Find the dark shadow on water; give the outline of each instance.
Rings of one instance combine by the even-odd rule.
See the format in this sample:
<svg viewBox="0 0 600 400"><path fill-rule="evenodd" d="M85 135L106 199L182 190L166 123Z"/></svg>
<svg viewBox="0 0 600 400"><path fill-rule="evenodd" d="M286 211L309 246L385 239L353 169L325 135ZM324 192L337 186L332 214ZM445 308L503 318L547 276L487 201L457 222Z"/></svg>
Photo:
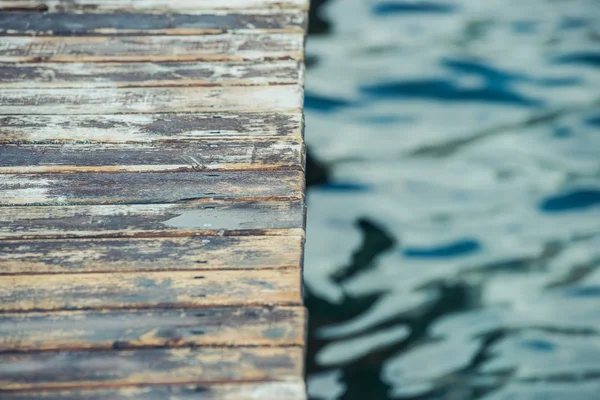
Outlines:
<svg viewBox="0 0 600 400"><path fill-rule="evenodd" d="M379 2L373 6L372 11L375 15L384 16L384 15L407 14L420 14L424 13L429 14L442 14L451 13L459 9L456 6L442 2L421 1L417 2L411 1L394 1L392 2Z"/></svg>
<svg viewBox="0 0 600 400"><path fill-rule="evenodd" d="M600 52L575 52L573 53L567 53L554 59L557 64L576 64L585 65L593 67L600 67Z"/></svg>
<svg viewBox="0 0 600 400"><path fill-rule="evenodd" d="M480 77L485 83L486 87L493 88L500 90L507 90L507 86L513 83L525 82L550 87L575 85L581 83L581 78L577 77L561 77L545 78L533 77L520 73L505 71L482 62L472 60L456 59L446 59L441 64L455 73L465 74Z"/></svg>
<svg viewBox="0 0 600 400"><path fill-rule="evenodd" d="M315 186L328 184L330 181L330 176L329 167L312 156L311 148L307 146L306 151L306 185L307 189Z"/></svg>
<svg viewBox="0 0 600 400"><path fill-rule="evenodd" d="M304 106L306 110L316 111L318 112L327 113L332 112L344 107L348 107L352 105L352 102L342 99L332 98L307 92L306 91L304 98Z"/></svg>
<svg viewBox="0 0 600 400"><path fill-rule="evenodd" d="M396 240L384 230L369 220L363 219L359 219L356 223L361 232L363 239L362 243L359 249L353 253L351 264L341 268L333 277L337 283L350 278L361 272L368 270L377 256L391 248L396 244Z"/></svg>
<svg viewBox="0 0 600 400"><path fill-rule="evenodd" d="M539 208L543 211L550 213L563 212L588 208L600 204L600 190L589 188L591 189L580 189L550 197L543 201Z"/></svg>
<svg viewBox="0 0 600 400"><path fill-rule="evenodd" d="M541 100L527 97L516 92L511 92L508 88L500 86L496 87L490 86L469 89L460 87L450 80L441 79L397 81L375 84L361 87L361 92L376 99L392 98L398 100L413 100L417 99L426 100L435 100L447 102L476 102L503 103L527 107L540 106L545 103Z"/></svg>
<svg viewBox="0 0 600 400"><path fill-rule="evenodd" d="M321 7L329 0L311 0L310 4L308 34L311 35L322 35L327 33L331 31L331 26L330 22L323 18L321 14Z"/></svg>
<svg viewBox="0 0 600 400"><path fill-rule="evenodd" d="M404 256L410 258L436 258L443 257L464 256L478 251L482 248L478 241L471 239L465 239L463 240L435 247L425 248L405 248L403 251Z"/></svg>
<svg viewBox="0 0 600 400"><path fill-rule="evenodd" d="M382 380L382 368L390 358L443 339L431 336L431 326L443 316L477 310L484 306L481 283L456 276L431 281L412 290L432 292L432 298L413 310L390 316L364 330L333 338L318 334L321 329L345 323L365 315L390 293L385 290L361 296L342 292L339 302L324 300L306 287L304 300L309 312L306 367L307 375L339 369L345 391L340 400L376 400L393 398L391 383ZM491 104L535 108L546 105L545 101L532 91L521 91L519 85L526 84L536 88L582 85L580 78L571 76L537 76L530 72L516 72L503 69L463 55L441 59L438 64L444 71L443 75L427 76L419 80L397 80L364 85L360 90L361 98L357 101L323 95L317 91L305 93L305 109L312 113L333 113L373 102L390 100L411 102L421 100L469 106L473 104ZM363 239L346 266L342 264L331 278L343 292L346 282L369 272L375 267L377 258L388 252L401 252L404 259L414 262L420 259L463 257L481 252L484 245L474 237L468 236L458 240L433 246L406 246L374 220L362 218L355 222ZM468 363L444 376L435 378L435 389L417 396L402 398L410 400L458 400L477 399L499 388L512 377L514 371L501 371L486 383L473 383L484 364L494 357L493 347L512 333L508 328L489 329L477 337L480 346ZM410 334L402 340L379 347L365 355L339 365L319 366L315 357L327 345L403 326L409 328ZM564 244L548 242L542 252L533 256L511 256L462 271L476 278L487 274L523 274L543 269L563 248ZM458 8L445 1L399 1L374 1L370 11L389 20L429 14L452 14ZM373 190L367 186L353 182L337 182L333 176L331 166L317 158L310 146L307 150L306 171L307 190L334 191L338 194ZM553 214L580 211L600 204L600 191L593 187L585 187L551 195L536 204L538 213ZM596 259L548 286L562 296L576 298L600 298L600 287L585 283L580 279L594 269ZM415 152L413 156L446 156L471 143L499 133L493 128L479 135L428 146ZM375 127L414 123L414 116L402 114L401 108L396 115L356 116L356 122ZM332 26L323 16L322 7L328 0L311 1L309 35L324 35L331 31ZM600 65L600 52L573 52L552 59L553 63L596 67ZM562 114L562 110L536 109L534 113L521 123L519 129L556 121ZM554 343L534 339L523 342L524 350L533 350L541 353L554 351ZM511 28L519 34L528 35L541 28L526 17L514 23ZM566 142L576 137L576 129L557 124L550 133ZM588 23L581 18L564 18L560 29L572 29ZM600 127L600 113L588 115L584 122L589 127ZM320 62L318 58L309 56L306 63L309 70ZM463 78L473 78L477 85L464 86ZM404 267L398 262L397 269Z"/></svg>
<svg viewBox="0 0 600 400"><path fill-rule="evenodd" d="M389 385L381 381L382 366L389 357L408 350L412 347L433 340L426 335L428 327L442 315L472 309L475 296L472 288L462 283L457 283L453 285L441 284L437 287L439 294L438 300L415 315L407 314L399 316L378 324L355 336L361 336L398 325L407 325L411 332L409 337L399 343L375 351L341 366L342 379L346 389L340 400L391 399ZM305 293L305 303L310 312L306 370L308 374L328 370L330 367L321 367L315 362L316 354L329 342L325 339L320 338L315 334L320 328L350 320L364 313L380 299L382 295L375 295L355 297L346 296L338 305L321 300L308 290ZM479 354L467 368L453 373L446 379L447 384L428 394L406 399L443 399L447 393L458 393L461 387L475 395L466 383L467 372L480 357L482 362L485 356ZM317 397L310 400L319 400ZM490 344L494 341L490 339Z"/></svg>
<svg viewBox="0 0 600 400"><path fill-rule="evenodd" d="M600 114L597 115L586 119L585 123L590 126L600 128Z"/></svg>

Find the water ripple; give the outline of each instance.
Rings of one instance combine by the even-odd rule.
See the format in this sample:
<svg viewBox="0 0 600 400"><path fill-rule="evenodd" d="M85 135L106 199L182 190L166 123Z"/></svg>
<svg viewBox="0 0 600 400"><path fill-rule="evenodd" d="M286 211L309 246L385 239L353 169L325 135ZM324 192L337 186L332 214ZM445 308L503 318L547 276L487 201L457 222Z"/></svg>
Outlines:
<svg viewBox="0 0 600 400"><path fill-rule="evenodd" d="M600 4L595 0L439 0L435 1L331 0L314 12L330 23L331 33L308 40L308 57L314 61L306 74L306 140L310 147L305 284L305 300L310 312L307 366L309 392L312 400L416 399L557 400L596 400L600 391L600 83Z"/></svg>

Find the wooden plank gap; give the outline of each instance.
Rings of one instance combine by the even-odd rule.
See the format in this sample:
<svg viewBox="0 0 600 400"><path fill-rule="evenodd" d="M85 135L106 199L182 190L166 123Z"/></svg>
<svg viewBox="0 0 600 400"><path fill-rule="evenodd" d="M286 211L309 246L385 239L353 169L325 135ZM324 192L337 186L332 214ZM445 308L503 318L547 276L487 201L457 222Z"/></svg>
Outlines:
<svg viewBox="0 0 600 400"><path fill-rule="evenodd" d="M285 228L281 229L250 229L238 230L232 229L224 230L203 230L199 229L195 230L187 230L161 231L127 232L113 231L109 233L85 233L71 232L64 234L38 234L34 235L22 234L16 234L0 236L0 242L7 240L19 240L54 239L63 239L67 238L71 239L120 238L132 238L136 239L157 238L181 238L205 236L214 237L233 237L256 236L301 236L305 234L303 228Z"/></svg>
<svg viewBox="0 0 600 400"><path fill-rule="evenodd" d="M30 165L19 167L10 167L0 166L0 175L6 174L15 175L25 175L32 174L36 175L51 174L99 173L129 173L133 172L142 174L147 173L198 172L261 172L278 171L303 172L304 168L299 165L292 167L266 164L259 167L248 167L244 165L236 166L222 166L224 167L171 165L163 166L141 165L89 166L34 166ZM291 197L285 197L286 200Z"/></svg>
<svg viewBox="0 0 600 400"><path fill-rule="evenodd" d="M126 268L118 270L119 273L140 273L163 272L197 272L201 275L205 271L225 272L237 271L243 273L246 271L259 271L282 270L295 270L300 269L300 265L284 265L273 267L259 267L237 268L202 268L202 263L199 263L196 268L179 268L175 267L171 268L136 268L126 269ZM25 277L29 276L48 275L67 275L86 274L91 272L95 274L114 274L116 270L103 270L101 266L99 268L92 270L77 271L43 272L10 272L0 271L0 277L4 276L8 277L10 276L14 277L19 276ZM2 241L0 239L0 247L3 245Z"/></svg>

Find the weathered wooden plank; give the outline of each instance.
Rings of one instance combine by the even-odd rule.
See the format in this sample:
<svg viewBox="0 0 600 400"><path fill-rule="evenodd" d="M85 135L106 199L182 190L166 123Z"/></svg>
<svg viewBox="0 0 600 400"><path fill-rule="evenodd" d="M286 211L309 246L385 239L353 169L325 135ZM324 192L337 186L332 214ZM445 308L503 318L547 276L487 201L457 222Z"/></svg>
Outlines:
<svg viewBox="0 0 600 400"><path fill-rule="evenodd" d="M230 269L234 270L278 268L283 267L300 267L303 240L302 236L249 236L243 237L195 236L193 237L153 238L82 239L76 240L68 239L16 241L0 240L0 275L9 274L68 273L155 271Z"/></svg>
<svg viewBox="0 0 600 400"><path fill-rule="evenodd" d="M250 307L242 308L227 307L221 308L195 309L88 311L9 313L0 313L0 352L53 350L114 349L126 349L156 347L240 346L302 346L304 342L304 326L305 312L303 307L278 307L272 308Z"/></svg>
<svg viewBox="0 0 600 400"><path fill-rule="evenodd" d="M196 35L221 33L248 30L271 32L305 32L306 13L298 10L286 11L279 10L274 12L256 11L250 13L230 12L213 12L198 14L159 14L137 13L94 13L68 12L40 13L8 12L0 13L0 35L65 36L124 35Z"/></svg>
<svg viewBox="0 0 600 400"><path fill-rule="evenodd" d="M105 36L83 37L3 37L0 43L0 62L36 62L43 61L66 62L145 61L233 61L273 59L291 59L302 60L304 35L300 33L279 33L245 32L208 35L168 36Z"/></svg>
<svg viewBox="0 0 600 400"><path fill-rule="evenodd" d="M302 305L302 252L304 233L302 110L302 66L307 0L48 0L45 4L32 0L1 1L0 32L0 152L0 398L122 398L305 399L302 380L305 315Z"/></svg>
<svg viewBox="0 0 600 400"><path fill-rule="evenodd" d="M174 386L130 387L121 388L88 390L83 389L75 390L56 390L40 392L36 391L11 391L2 393L3 400L23 400L46 399L79 400L83 399L92 400L301 400L306 399L304 382L300 379L281 382L261 382L225 384L180 385Z"/></svg>
<svg viewBox="0 0 600 400"><path fill-rule="evenodd" d="M295 141L233 141L208 141L181 143L155 143L87 144L0 144L0 174L36 173L49 172L118 172L122 171L139 172L189 171L264 170L301 169L303 161L302 143Z"/></svg>
<svg viewBox="0 0 600 400"><path fill-rule="evenodd" d="M87 387L89 388L134 385L149 383L155 385L161 384L250 381L297 379L302 373L302 349L298 348L257 348L148 349L128 351L94 351L25 353L0 355L0 391L31 389Z"/></svg>
<svg viewBox="0 0 600 400"><path fill-rule="evenodd" d="M218 198L298 198L302 194L304 177L302 172L290 170L275 171L231 171L210 173L206 172L138 173L123 172L119 173L64 173L0 174L0 205L104 204L147 203L175 202L190 199Z"/></svg>
<svg viewBox="0 0 600 400"><path fill-rule="evenodd" d="M229 0L225 1L213 0L3 0L0 4L0 11L32 11L45 12L68 11L84 11L88 13L113 11L114 12L122 12L139 11L163 13L172 12L188 12L196 10L232 10L255 9L282 9L291 8L304 10L308 9L309 0Z"/></svg>
<svg viewBox="0 0 600 400"><path fill-rule="evenodd" d="M181 271L73 274L15 275L0 275L0 311L53 310L140 308L169 307L194 307L276 305L301 305L301 273L299 267L286 269L247 270L242 274L237 270Z"/></svg>
<svg viewBox="0 0 600 400"><path fill-rule="evenodd" d="M42 36L46 35L67 36L136 34L145 35L157 34L166 35L189 35L210 34L250 30L268 33L281 32L304 32L306 23L306 13L302 11L253 11L244 13L238 12L205 12L193 14L108 13L92 13L68 12L46 13L0 13L0 34L15 35L29 35Z"/></svg>
<svg viewBox="0 0 600 400"><path fill-rule="evenodd" d="M143 204L64 206L32 206L0 207L0 238L7 239L93 237L134 237L224 235L228 236L245 235L303 235L303 222L304 206L303 201L280 202L237 201L217 201L209 200L172 204Z"/></svg>
<svg viewBox="0 0 600 400"><path fill-rule="evenodd" d="M205 111L269 112L286 111L301 111L303 100L302 86L297 85L275 85L240 87L233 86L215 87L171 87L149 88L67 88L31 89L1 89L0 94L0 114L97 114L120 113L194 112Z"/></svg>
<svg viewBox="0 0 600 400"><path fill-rule="evenodd" d="M244 113L164 114L89 115L34 115L0 116L0 143L86 142L99 143L174 141L186 141L202 139L261 139L273 137L300 139L302 135L302 113L265 113Z"/></svg>
<svg viewBox="0 0 600 400"><path fill-rule="evenodd" d="M0 84L4 88L79 87L91 88L96 87L193 86L203 86L292 84L298 84L302 78L303 67L296 61L278 61L276 62L250 62L228 63L206 62L183 63L171 62L151 63L147 62L135 63L104 63L100 64L90 63L0 63Z"/></svg>

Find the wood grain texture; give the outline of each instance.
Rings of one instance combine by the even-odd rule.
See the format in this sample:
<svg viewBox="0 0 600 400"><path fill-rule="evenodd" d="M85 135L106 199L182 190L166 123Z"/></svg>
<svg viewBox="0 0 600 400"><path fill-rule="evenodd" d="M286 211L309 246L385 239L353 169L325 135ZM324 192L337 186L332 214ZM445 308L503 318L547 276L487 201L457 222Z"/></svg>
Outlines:
<svg viewBox="0 0 600 400"><path fill-rule="evenodd" d="M248 270L242 274L237 270L183 271L71 274L41 275L0 275L0 311L23 311L97 309L173 307L253 306L258 305L301 305L301 271L297 268L290 269Z"/></svg>
<svg viewBox="0 0 600 400"><path fill-rule="evenodd" d="M225 1L213 0L3 0L0 4L0 10L8 11L8 10L48 12L67 11L84 11L88 13L112 11L113 12L124 12L137 11L165 13L200 10L232 10L255 9L275 9L280 10L289 8L307 10L310 0L229 0Z"/></svg>
<svg viewBox="0 0 600 400"><path fill-rule="evenodd" d="M305 399L305 385L301 379L283 381L281 382L260 382L228 384L222 384L206 383L198 385L183 385L115 388L116 389L76 390L26 391L6 391L2 393L3 400L32 400L36 399L45 400L49 399L74 400L86 399L91 400L294 400Z"/></svg>
<svg viewBox="0 0 600 400"><path fill-rule="evenodd" d="M300 84L304 68L295 61L277 61L275 62L241 62L235 63L203 62L185 63L173 62L105 63L0 63L0 85L4 88L78 88L127 87L190 86L218 86L233 85L237 86L287 84Z"/></svg>
<svg viewBox="0 0 600 400"><path fill-rule="evenodd" d="M209 199L179 203L69 206L32 206L0 207L0 239L64 238L107 237L136 237L224 235L303 235L303 216L305 209L303 201L282 202L278 201L269 202L236 200L218 201Z"/></svg>
<svg viewBox="0 0 600 400"><path fill-rule="evenodd" d="M302 374L302 348L208 348L196 349L182 348L180 349L151 349L124 351L97 351L26 353L0 355L0 391L52 388L57 389L79 387L98 388L116 386L136 385L150 383L154 385L175 384L235 382L296 379Z"/></svg>
<svg viewBox="0 0 600 400"><path fill-rule="evenodd" d="M54 350L78 350L93 349L100 350L163 347L232 346L302 346L304 342L304 324L305 312L302 307L285 307L265 308L253 307L239 308L228 307L224 308L108 311L76 311L17 313L0 313L0 352Z"/></svg>
<svg viewBox="0 0 600 400"><path fill-rule="evenodd" d="M196 236L192 237L157 238L87 239L74 240L68 239L41 239L25 241L0 240L0 275L7 274L76 273L105 272L131 272L171 270L184 270L199 271L215 269L243 270L248 269L266 269L284 267L300 267L303 240L302 236L251 236L243 237Z"/></svg>
<svg viewBox="0 0 600 400"><path fill-rule="evenodd" d="M302 60L304 35L300 33L256 33L244 32L208 35L130 36L59 37L33 37L15 36L3 37L0 43L0 62L36 62L43 61L66 62L149 61L233 61L256 60L291 59Z"/></svg>
<svg viewBox="0 0 600 400"><path fill-rule="evenodd" d="M303 191L304 177L302 172L290 170L282 171L231 171L210 173L206 172L136 173L123 172L119 173L43 173L21 174L0 174L0 206L13 205L93 204L158 203L183 201L192 199L215 198L282 198L291 199L298 198Z"/></svg>
<svg viewBox="0 0 600 400"><path fill-rule="evenodd" d="M303 62L308 0L0 0L0 224L0 398L5 399L254 399L306 399L302 377L307 313L302 306L302 268L305 225L303 115Z"/></svg>
<svg viewBox="0 0 600 400"><path fill-rule="evenodd" d="M155 114L87 115L34 115L0 116L0 143L52 143L56 142L77 143L117 143L132 142L141 143L161 141L191 141L201 139L259 139L264 140L272 137L302 139L302 113L233 113Z"/></svg>
<svg viewBox="0 0 600 400"><path fill-rule="evenodd" d="M128 113L187 112L212 111L258 112L301 111L303 102L303 92L301 87L296 85L277 85L241 87L228 86L220 87L180 87L142 88L96 88L88 89L80 88L66 89L62 88L50 89L3 89L0 93L0 114L95 114Z"/></svg>
<svg viewBox="0 0 600 400"><path fill-rule="evenodd" d="M133 35L195 35L220 33L240 31L265 32L297 32L301 33L305 30L306 18L306 13L299 11L255 11L250 13L232 12L218 12L195 14L159 14L137 13L96 13L66 12L40 13L8 12L0 13L0 36L7 35L56 36Z"/></svg>
<svg viewBox="0 0 600 400"><path fill-rule="evenodd" d="M300 142L278 141L204 141L187 143L167 143L75 144L0 144L0 174L67 172L119 172L123 171L136 172L193 171L262 170L281 170L288 169L301 170L303 162L303 147Z"/></svg>

